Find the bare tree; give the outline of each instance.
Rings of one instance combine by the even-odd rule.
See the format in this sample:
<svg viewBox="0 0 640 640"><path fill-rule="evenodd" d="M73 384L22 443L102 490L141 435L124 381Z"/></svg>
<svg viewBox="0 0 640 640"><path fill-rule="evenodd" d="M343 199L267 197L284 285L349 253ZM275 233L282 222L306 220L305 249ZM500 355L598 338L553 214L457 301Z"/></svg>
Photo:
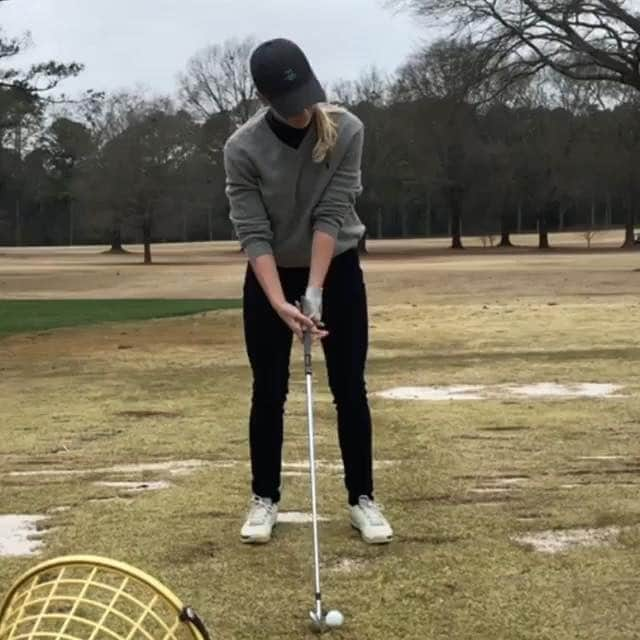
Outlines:
<svg viewBox="0 0 640 640"><path fill-rule="evenodd" d="M584 237L587 243L587 248L591 250L592 239L596 236L597 232L598 231L592 230L588 230L583 233L583 237Z"/></svg>
<svg viewBox="0 0 640 640"><path fill-rule="evenodd" d="M495 70L508 70L511 78L535 73L546 66L574 80L589 80L613 82L640 90L640 13L633 10L627 0L388 0L388 5L410 9L420 16L430 19L446 18L456 34L467 34L476 42L494 53L491 63Z"/></svg>
<svg viewBox="0 0 640 640"><path fill-rule="evenodd" d="M360 74L359 78L355 80L340 80L332 85L332 98L345 105L352 106L365 102L377 107L381 107L388 104L390 96L391 80L386 74L373 65Z"/></svg>
<svg viewBox="0 0 640 640"><path fill-rule="evenodd" d="M245 122L252 116L258 105L257 96L250 72L249 63L250 56L256 41L251 37L243 40L232 39L203 49L194 55L188 62L186 71L179 76L180 96L186 109L197 121L203 121L217 113L231 113L240 122Z"/></svg>
<svg viewBox="0 0 640 640"><path fill-rule="evenodd" d="M456 35L464 34L484 50L493 53L486 65L488 72L505 73L508 81L533 75L544 69L550 69L572 80L598 82L636 92L640 91L640 10L629 0L388 0L389 5L409 9L422 17L434 19L446 18ZM635 210L629 206L625 247L633 247L633 226L635 219Z"/></svg>

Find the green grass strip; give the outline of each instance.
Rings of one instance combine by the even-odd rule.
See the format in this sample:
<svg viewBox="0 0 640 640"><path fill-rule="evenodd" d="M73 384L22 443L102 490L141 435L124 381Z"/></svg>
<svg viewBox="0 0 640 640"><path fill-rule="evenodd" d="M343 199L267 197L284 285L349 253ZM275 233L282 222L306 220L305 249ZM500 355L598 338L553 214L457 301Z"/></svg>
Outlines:
<svg viewBox="0 0 640 640"><path fill-rule="evenodd" d="M106 300L0 300L0 336L41 331L63 327L89 325L106 322L118 322L135 321L189 315L209 311L240 308L242 301L234 299L208 300L154 299L124 299Z"/></svg>

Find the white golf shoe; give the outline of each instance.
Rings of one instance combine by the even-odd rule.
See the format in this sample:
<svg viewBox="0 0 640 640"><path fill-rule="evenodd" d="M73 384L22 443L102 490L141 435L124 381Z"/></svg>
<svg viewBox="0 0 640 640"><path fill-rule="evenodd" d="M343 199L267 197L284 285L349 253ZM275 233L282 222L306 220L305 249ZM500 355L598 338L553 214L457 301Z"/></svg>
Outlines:
<svg viewBox="0 0 640 640"><path fill-rule="evenodd" d="M263 544L269 542L271 538L273 527L276 525L278 508L270 499L253 496L247 518L241 530L241 539L243 543L252 544Z"/></svg>
<svg viewBox="0 0 640 640"><path fill-rule="evenodd" d="M389 523L383 515L381 511L381 507L367 496L361 496L357 505L350 507L351 523L354 528L360 531L363 540L369 544L385 544L391 542L393 538L393 531Z"/></svg>

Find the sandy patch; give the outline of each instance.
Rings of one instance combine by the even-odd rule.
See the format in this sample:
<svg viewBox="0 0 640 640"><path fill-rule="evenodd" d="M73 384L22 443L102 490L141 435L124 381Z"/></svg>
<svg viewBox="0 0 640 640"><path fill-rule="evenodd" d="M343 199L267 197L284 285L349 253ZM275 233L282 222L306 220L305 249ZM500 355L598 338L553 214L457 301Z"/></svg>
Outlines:
<svg viewBox="0 0 640 640"><path fill-rule="evenodd" d="M381 392L375 395L386 399L401 400L419 400L434 401L457 400L481 400L485 398L480 392L486 388L482 386L460 385L462 386L426 387L401 387Z"/></svg>
<svg viewBox="0 0 640 640"><path fill-rule="evenodd" d="M617 384L585 383L572 383L568 384L548 383L536 383L538 384L524 385L520 386L516 385L507 387L509 393L530 398L542 397L575 398L598 398L623 397L615 394L623 387Z"/></svg>
<svg viewBox="0 0 640 640"><path fill-rule="evenodd" d="M10 472L8 476L19 477L52 476L79 476L97 474L127 474L145 472L167 472L172 475L188 475L205 467L234 467L237 461L212 462L201 460L185 460L183 461L168 461L156 463L124 464L107 467L88 469L48 469Z"/></svg>
<svg viewBox="0 0 640 640"><path fill-rule="evenodd" d="M298 524L310 524L312 521L312 514L308 513L296 512L279 512L277 518L277 523ZM329 519L318 515L318 521L326 522Z"/></svg>
<svg viewBox="0 0 640 640"><path fill-rule="evenodd" d="M63 513L71 510L71 507L66 505L61 505L63 506L52 507L47 510L47 513L53 514L58 513Z"/></svg>
<svg viewBox="0 0 640 640"><path fill-rule="evenodd" d="M478 488L470 489L470 493L481 494L509 493L510 489L509 488L501 487L480 487Z"/></svg>
<svg viewBox="0 0 640 640"><path fill-rule="evenodd" d="M620 533L620 527L606 527L608 528L591 529L552 530L539 532L534 532L511 538L517 543L530 546L536 551L551 554L558 553L581 547L598 547L609 546L615 543Z"/></svg>
<svg viewBox="0 0 640 640"><path fill-rule="evenodd" d="M364 567L365 563L364 561L347 558L342 558L334 565L327 569L332 572L343 573L352 573Z"/></svg>
<svg viewBox="0 0 640 640"><path fill-rule="evenodd" d="M17 556L30 556L35 555L40 551L43 546L43 542L39 538L40 534L37 528L37 523L47 518L43 515L0 515L0 557Z"/></svg>
<svg viewBox="0 0 640 640"><path fill-rule="evenodd" d="M289 473L297 471L309 471L310 466L308 460L303 461L285 462L282 466L285 471L282 473ZM316 469L322 471L343 471L343 466L342 462L332 462L321 460L316 460ZM374 469L382 469L398 465L399 461L387 460L378 460L373 463Z"/></svg>
<svg viewBox="0 0 640 640"><path fill-rule="evenodd" d="M439 401L462 400L482 400L512 398L535 399L565 399L588 398L618 398L625 397L617 393L624 387L620 385L608 383L572 383L564 384L543 382L529 385L467 385L445 386L407 387L394 388L374 394L384 399L400 400Z"/></svg>
<svg viewBox="0 0 640 640"><path fill-rule="evenodd" d="M140 493L150 491L164 490L169 488L173 485L166 481L142 482L133 482L99 481L93 483L93 485L111 488L120 489L128 493Z"/></svg>
<svg viewBox="0 0 640 640"><path fill-rule="evenodd" d="M491 484L499 486L504 485L511 486L515 486L523 484L528 483L530 479L525 476L514 477L516 476L512 477L496 478L491 480Z"/></svg>
<svg viewBox="0 0 640 640"><path fill-rule="evenodd" d="M216 466L234 466L236 461L229 461L213 463L203 460L186 460L182 461L170 461L155 463L127 464L118 465L98 471L101 472L109 472L126 474L140 472L167 472L173 475L187 475L205 467Z"/></svg>

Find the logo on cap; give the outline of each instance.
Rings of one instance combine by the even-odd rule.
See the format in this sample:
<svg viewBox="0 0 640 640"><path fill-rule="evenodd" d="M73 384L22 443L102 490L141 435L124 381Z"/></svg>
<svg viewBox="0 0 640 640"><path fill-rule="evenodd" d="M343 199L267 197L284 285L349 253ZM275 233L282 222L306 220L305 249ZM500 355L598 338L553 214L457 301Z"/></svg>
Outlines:
<svg viewBox="0 0 640 640"><path fill-rule="evenodd" d="M298 75L297 74L292 68L288 68L284 73L285 79L289 82L293 82L297 79Z"/></svg>

